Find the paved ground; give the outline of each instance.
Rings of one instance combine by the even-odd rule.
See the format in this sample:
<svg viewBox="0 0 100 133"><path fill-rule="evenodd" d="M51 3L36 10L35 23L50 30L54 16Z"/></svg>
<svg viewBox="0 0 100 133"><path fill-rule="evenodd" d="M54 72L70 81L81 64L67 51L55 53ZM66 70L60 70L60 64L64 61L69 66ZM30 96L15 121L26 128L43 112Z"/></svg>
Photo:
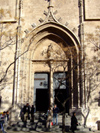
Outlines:
<svg viewBox="0 0 100 133"><path fill-rule="evenodd" d="M15 131L7 131L7 133L40 133L38 132L33 131L29 132L25 132L19 131L21 132ZM100 133L100 131L90 131L86 132L82 131L77 131L74 133ZM42 133L49 133L51 132L39 132ZM71 132L65 132L68 133L73 133ZM53 132L51 133L56 133L57 132ZM60 131L59 133L61 133ZM1 132L0 131L0 133L1 133Z"/></svg>

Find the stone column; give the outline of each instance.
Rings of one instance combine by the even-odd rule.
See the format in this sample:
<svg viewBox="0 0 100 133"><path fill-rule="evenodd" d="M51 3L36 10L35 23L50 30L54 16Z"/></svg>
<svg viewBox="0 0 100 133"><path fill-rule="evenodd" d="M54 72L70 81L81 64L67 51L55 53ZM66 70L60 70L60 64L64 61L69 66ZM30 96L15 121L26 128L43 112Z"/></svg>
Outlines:
<svg viewBox="0 0 100 133"><path fill-rule="evenodd" d="M31 86L31 98L33 102L33 103L36 107L36 91L34 87L34 74L36 73L32 73Z"/></svg>
<svg viewBox="0 0 100 133"><path fill-rule="evenodd" d="M77 56L77 76L78 88L78 108L80 108L80 84L79 81L80 83L79 76L79 56Z"/></svg>
<svg viewBox="0 0 100 133"><path fill-rule="evenodd" d="M35 102L34 101L34 75L33 68L33 64L34 63L30 62L30 91L29 98L30 98L29 102L32 106Z"/></svg>
<svg viewBox="0 0 100 133"><path fill-rule="evenodd" d="M53 75L52 62L50 60L50 103L51 111L53 108Z"/></svg>
<svg viewBox="0 0 100 133"><path fill-rule="evenodd" d="M73 59L71 55L71 108L73 108Z"/></svg>
<svg viewBox="0 0 100 133"><path fill-rule="evenodd" d="M18 38L18 42L17 53L16 52L17 56L16 59L17 57L16 64L16 84L15 82L16 86L16 88L15 86L16 90L16 103L20 102L19 101L19 88L20 74L20 58L21 50L20 52L21 46L21 34L20 36L21 32L21 26L18 26L18 36L19 34Z"/></svg>
<svg viewBox="0 0 100 133"><path fill-rule="evenodd" d="M84 12L84 8L83 10L84 6L83 2L85 2L83 0L79 0L79 4L78 2L79 8L79 36L81 47L81 74L80 72L81 76L81 82L82 80L81 84L82 96L81 100L82 98L82 104L81 102L82 105L81 106L86 104L86 98L85 83L85 67L84 52L84 14L85 16Z"/></svg>

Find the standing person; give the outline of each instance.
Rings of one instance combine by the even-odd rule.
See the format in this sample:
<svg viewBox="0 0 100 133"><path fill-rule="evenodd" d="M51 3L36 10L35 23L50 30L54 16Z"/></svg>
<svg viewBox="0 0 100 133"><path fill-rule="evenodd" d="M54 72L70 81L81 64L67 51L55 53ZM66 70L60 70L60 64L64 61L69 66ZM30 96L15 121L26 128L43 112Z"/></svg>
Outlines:
<svg viewBox="0 0 100 133"><path fill-rule="evenodd" d="M3 115L4 119L4 123L3 125L5 132L6 130L8 125L7 118L7 114L4 110Z"/></svg>
<svg viewBox="0 0 100 133"><path fill-rule="evenodd" d="M34 105L32 105L31 110L31 122L34 122L34 117L35 109Z"/></svg>
<svg viewBox="0 0 100 133"><path fill-rule="evenodd" d="M23 105L20 111L20 117L23 123L24 121L24 107Z"/></svg>
<svg viewBox="0 0 100 133"><path fill-rule="evenodd" d="M71 118L71 128L73 133L76 133L74 132L77 128L78 122L76 117L76 113L74 112L73 112L73 116Z"/></svg>
<svg viewBox="0 0 100 133"><path fill-rule="evenodd" d="M9 121L9 111L6 112L7 117L7 121Z"/></svg>
<svg viewBox="0 0 100 133"><path fill-rule="evenodd" d="M47 115L46 121L46 125L47 131L50 127L51 119L51 110L50 107L47 111L46 117Z"/></svg>
<svg viewBox="0 0 100 133"><path fill-rule="evenodd" d="M27 119L31 118L29 117L30 111L30 106L28 102L24 107L23 109L24 117L24 124L25 128L26 126Z"/></svg>
<svg viewBox="0 0 100 133"><path fill-rule="evenodd" d="M59 109L55 103L53 110L53 125L55 125L55 118L56 120L56 125L58 125L58 115Z"/></svg>
<svg viewBox="0 0 100 133"><path fill-rule="evenodd" d="M4 117L2 113L0 113L0 125L3 133L7 133L4 131L3 123L4 125Z"/></svg>

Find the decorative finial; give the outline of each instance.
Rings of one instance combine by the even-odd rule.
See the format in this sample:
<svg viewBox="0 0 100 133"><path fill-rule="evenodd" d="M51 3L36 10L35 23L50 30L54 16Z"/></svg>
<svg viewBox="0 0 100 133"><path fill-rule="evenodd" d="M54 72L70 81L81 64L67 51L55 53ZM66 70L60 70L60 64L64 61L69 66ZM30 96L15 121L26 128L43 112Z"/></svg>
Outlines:
<svg viewBox="0 0 100 133"><path fill-rule="evenodd" d="M49 0L49 3L51 7L52 5L52 0Z"/></svg>
<svg viewBox="0 0 100 133"><path fill-rule="evenodd" d="M57 22L59 21L55 19L53 11L53 6L54 8L53 4L53 0L45 0L48 1L49 5L48 6L48 12L46 16L47 16L44 22L49 21ZM56 10L55 15L57 12Z"/></svg>
<svg viewBox="0 0 100 133"><path fill-rule="evenodd" d="M52 0L45 0L49 2L48 10L49 9L51 12L52 7L53 9Z"/></svg>

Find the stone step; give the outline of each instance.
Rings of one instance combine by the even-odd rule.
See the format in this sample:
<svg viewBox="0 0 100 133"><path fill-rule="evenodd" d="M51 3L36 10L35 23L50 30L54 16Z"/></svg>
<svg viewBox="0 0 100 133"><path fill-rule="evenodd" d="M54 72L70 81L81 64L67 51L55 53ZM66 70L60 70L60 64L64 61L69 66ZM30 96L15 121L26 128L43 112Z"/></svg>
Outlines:
<svg viewBox="0 0 100 133"><path fill-rule="evenodd" d="M78 128L78 130L83 131L90 131L90 128L87 127L83 128L85 127L80 125L76 128Z"/></svg>
<svg viewBox="0 0 100 133"><path fill-rule="evenodd" d="M12 128L9 129L14 131L25 131L26 132L26 131L29 132L29 131L37 131L38 132L46 131L46 129L44 125L43 125L40 122L39 125L37 125L37 126L35 125L26 126L26 127L13 126ZM50 132L59 132L62 131L62 125L58 125L58 126L51 126L51 128L49 129ZM83 126L78 126L78 131L83 131L83 132L86 132L89 131L89 128L85 128ZM66 126L66 131L70 131L70 125L69 126L68 125ZM35 126L36 126L36 127Z"/></svg>
<svg viewBox="0 0 100 133"><path fill-rule="evenodd" d="M37 113L37 115L35 112L34 123L30 122L30 120L27 120L26 127L24 127L24 122L20 121L19 121L16 123L14 123L8 127L9 130L18 131L22 131L26 132L27 130L27 132L32 131L42 132L47 130L46 127L46 116L43 112L42 114ZM60 133L62 130L62 115L58 115L58 121L59 125L55 126L51 126L50 129L47 129L51 132L58 132ZM71 119L71 117L67 114L66 113L66 117L65 120L66 118L65 123L66 127L66 131L70 131ZM78 126L78 131L89 131L89 128L85 128L82 126Z"/></svg>

